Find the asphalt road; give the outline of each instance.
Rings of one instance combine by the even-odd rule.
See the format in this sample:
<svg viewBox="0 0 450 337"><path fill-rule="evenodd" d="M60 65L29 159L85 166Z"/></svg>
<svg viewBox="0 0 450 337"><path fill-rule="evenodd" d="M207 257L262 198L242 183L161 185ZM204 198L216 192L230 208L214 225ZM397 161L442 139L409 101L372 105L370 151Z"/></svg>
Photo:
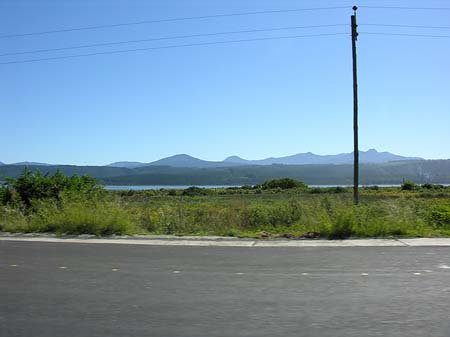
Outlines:
<svg viewBox="0 0 450 337"><path fill-rule="evenodd" d="M450 248L442 247L262 248L214 247L166 247L96 244L15 242L0 241L0 336L65 336L153 336L182 337L271 336L347 336L450 336Z"/></svg>

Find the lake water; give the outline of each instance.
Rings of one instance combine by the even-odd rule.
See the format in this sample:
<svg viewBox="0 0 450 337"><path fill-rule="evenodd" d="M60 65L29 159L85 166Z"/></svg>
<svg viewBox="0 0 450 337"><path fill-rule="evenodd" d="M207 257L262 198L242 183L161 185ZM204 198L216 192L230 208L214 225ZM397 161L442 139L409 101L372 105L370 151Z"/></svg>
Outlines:
<svg viewBox="0 0 450 337"><path fill-rule="evenodd" d="M143 186L145 185L141 185L119 186L107 185L103 187L107 190L115 190L119 191L126 190L149 190L172 189L185 189L190 187L194 185L149 185ZM195 185L196 187L203 188L223 188L236 187L240 187L243 185ZM309 185L309 187L324 187L322 188L331 187L351 187L354 185ZM400 184L396 185L376 185L382 187L400 187ZM374 186L372 185L361 185L361 187L368 186Z"/></svg>
<svg viewBox="0 0 450 337"><path fill-rule="evenodd" d="M107 185L103 187L107 190L149 190L172 189L185 189L190 187L194 185L148 185L144 186L142 185L120 186ZM222 185L213 185L209 186L195 185L196 187L205 188L220 188L237 187L241 187L241 185L226 185L228 186Z"/></svg>

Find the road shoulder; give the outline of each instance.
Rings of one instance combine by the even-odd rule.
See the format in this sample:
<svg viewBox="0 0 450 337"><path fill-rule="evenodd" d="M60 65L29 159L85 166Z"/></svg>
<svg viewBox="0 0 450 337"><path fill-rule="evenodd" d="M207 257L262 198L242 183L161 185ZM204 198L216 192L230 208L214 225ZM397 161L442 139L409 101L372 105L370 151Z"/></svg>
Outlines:
<svg viewBox="0 0 450 337"><path fill-rule="evenodd" d="M243 239L228 237L206 236L155 236L119 236L99 237L92 235L66 235L44 234L0 233L0 241L44 242L53 243L66 243L113 244L141 245L158 246L206 246L229 247L296 247L406 247L429 246L450 246L450 238L421 238L399 239L358 239L336 240L308 239L302 240L269 240Z"/></svg>

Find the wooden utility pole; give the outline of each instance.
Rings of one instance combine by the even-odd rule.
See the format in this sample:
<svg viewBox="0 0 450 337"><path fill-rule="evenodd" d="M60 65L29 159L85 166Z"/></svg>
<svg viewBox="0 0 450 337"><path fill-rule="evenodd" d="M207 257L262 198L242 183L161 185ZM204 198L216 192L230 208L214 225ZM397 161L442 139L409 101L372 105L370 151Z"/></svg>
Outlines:
<svg viewBox="0 0 450 337"><path fill-rule="evenodd" d="M351 17L352 54L353 66L353 120L354 142L354 186L353 188L354 204L359 204L359 157L358 134L358 100L357 77L357 64L356 43L358 35L357 31L356 14L357 6L353 6L354 13Z"/></svg>

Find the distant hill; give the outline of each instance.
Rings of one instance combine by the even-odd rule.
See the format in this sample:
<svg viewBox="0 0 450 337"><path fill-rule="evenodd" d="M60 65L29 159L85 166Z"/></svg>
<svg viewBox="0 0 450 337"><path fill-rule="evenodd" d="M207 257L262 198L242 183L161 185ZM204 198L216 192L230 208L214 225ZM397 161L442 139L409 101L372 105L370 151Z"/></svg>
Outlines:
<svg viewBox="0 0 450 337"><path fill-rule="evenodd" d="M71 176L75 174L80 175L86 174L97 179L102 179L106 177L122 176L124 175L133 174L133 170L126 168L121 168L101 166L84 166L64 165L46 166L28 166L31 171L39 170L43 174L49 173L50 174L54 174L58 169L65 175ZM4 177L18 177L24 170L25 166L21 165L4 165L0 167L0 180Z"/></svg>
<svg viewBox="0 0 450 337"><path fill-rule="evenodd" d="M317 155L309 152L278 158L268 158L260 160L246 160L236 156L229 157L222 161L207 161L184 154L175 155L149 163L131 162L118 162L105 166L52 165L34 162L23 162L12 165L0 165L0 180L5 177L18 177L23 171L25 166L29 166L31 170L39 169L42 174L48 173L52 174L60 169L64 175L86 174L96 178L100 183L118 185L232 185L260 183L268 179L287 177L295 178L309 184L351 184L353 175L353 153L345 153L334 155ZM373 149L360 152L360 170L361 184L400 184L404 179L419 183L429 182L436 183L450 183L450 160L425 160L421 158L400 156L387 152L380 152Z"/></svg>
<svg viewBox="0 0 450 337"><path fill-rule="evenodd" d="M319 155L309 152L307 153L301 153L289 156L276 158L272 157L260 160L248 160L235 156L231 156L222 161L208 161L193 157L186 154L180 154L158 160L150 163L132 162L122 161L106 165L112 167L118 167L133 168L149 166L193 167L200 168L223 167L228 167L242 165L270 165L274 164L293 165L320 164L349 164L353 162L353 153L345 153L334 155ZM415 157L406 157L386 152L379 152L373 148L367 151L360 151L360 163L386 163L391 161L424 160L423 158Z"/></svg>
<svg viewBox="0 0 450 337"><path fill-rule="evenodd" d="M178 154L149 163L133 162L118 162L107 165L113 167L119 167L134 168L152 166L159 166L182 167L190 167L203 168L220 167L235 166L239 164L233 163L209 161L202 160L185 154Z"/></svg>
<svg viewBox="0 0 450 337"><path fill-rule="evenodd" d="M246 160L238 156L230 156L223 160L224 163L231 163L247 165L251 163L252 161L250 160Z"/></svg>
<svg viewBox="0 0 450 337"><path fill-rule="evenodd" d="M54 165L46 163L34 162L17 162L19 163L14 163L9 165L26 166L54 166Z"/></svg>
<svg viewBox="0 0 450 337"><path fill-rule="evenodd" d="M308 184L321 185L338 185L353 184L353 165L349 164L295 165L286 165L274 164L272 165L240 165L229 167L184 167L162 166L153 165L134 168L125 168L105 166L71 166L67 165L53 166L30 166L31 171L39 169L42 174L53 173L60 169L64 175L87 174L95 178L100 184L121 185L235 185L260 183L269 179L288 177L300 180ZM360 167L360 184L401 184L403 180L409 180L419 184L428 182L433 183L450 183L450 160L422 160L418 161L398 161L386 163L363 163ZM0 170L0 181L4 177L18 177L25 167L18 165L1 165Z"/></svg>
<svg viewBox="0 0 450 337"><path fill-rule="evenodd" d="M318 164L348 164L353 162L353 153L345 153L334 155L319 155L310 152L306 153L301 153L285 157L273 158L273 157L260 160L246 160L236 156L232 156L225 159L224 162L230 163L234 163L242 165L270 165L274 164L295 165ZM360 151L360 163L386 163L392 161L403 161L407 160L411 161L424 160L423 158L415 157L406 157L386 152L379 152L373 148L367 151Z"/></svg>
<svg viewBox="0 0 450 337"><path fill-rule="evenodd" d="M208 167L214 166L214 162L205 161L185 154L180 154L161 159L156 161L149 164L149 166L161 166L182 167L195 167L199 168Z"/></svg>
<svg viewBox="0 0 450 337"><path fill-rule="evenodd" d="M121 162L115 162L105 166L113 167L130 168L134 168L149 165L144 163L138 162L123 161Z"/></svg>
<svg viewBox="0 0 450 337"><path fill-rule="evenodd" d="M119 185L226 185L257 184L269 179L288 177L300 180L311 185L351 185L353 181L353 165L349 164L307 165L263 165L207 168L198 168L156 167L144 167L133 170L131 175L112 177L103 179L104 184ZM401 184L403 180L409 180L419 184L428 183L450 183L450 160L425 160L421 161L401 161L377 164L360 164L360 184Z"/></svg>

